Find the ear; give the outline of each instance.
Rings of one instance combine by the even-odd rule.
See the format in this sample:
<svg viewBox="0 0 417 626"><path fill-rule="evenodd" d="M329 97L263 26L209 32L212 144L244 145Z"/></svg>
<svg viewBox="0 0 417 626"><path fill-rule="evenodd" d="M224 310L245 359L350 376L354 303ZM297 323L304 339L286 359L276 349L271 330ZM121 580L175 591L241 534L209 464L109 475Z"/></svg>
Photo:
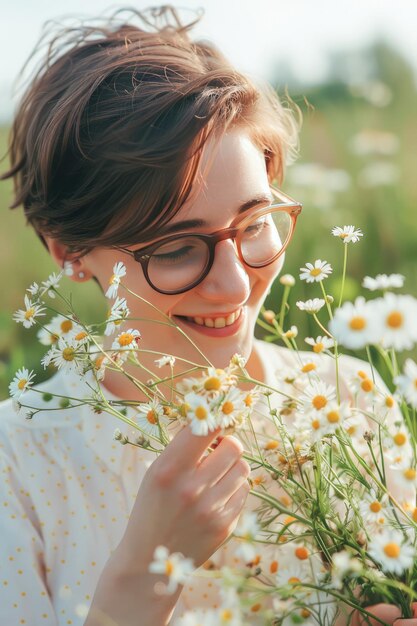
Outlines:
<svg viewBox="0 0 417 626"><path fill-rule="evenodd" d="M66 274L73 280L76 282L83 282L93 277L91 271L87 268L86 259L74 253L69 252L68 247L57 239L46 236L44 238L51 256L60 268L65 269Z"/></svg>

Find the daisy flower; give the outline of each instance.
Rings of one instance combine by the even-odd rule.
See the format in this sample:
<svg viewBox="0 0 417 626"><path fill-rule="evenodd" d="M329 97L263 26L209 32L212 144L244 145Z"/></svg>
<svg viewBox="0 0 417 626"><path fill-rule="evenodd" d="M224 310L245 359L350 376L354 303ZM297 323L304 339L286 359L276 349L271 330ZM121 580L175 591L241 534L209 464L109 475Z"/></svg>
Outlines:
<svg viewBox="0 0 417 626"><path fill-rule="evenodd" d="M334 236L338 237L344 241L342 242L346 244L349 243L354 243L358 242L363 235L361 229L357 229L352 225L346 225L342 227L334 227L331 232Z"/></svg>
<svg viewBox="0 0 417 626"><path fill-rule="evenodd" d="M150 573L163 574L168 577L168 583L164 591L169 595L175 592L179 584L184 584L194 571L195 567L192 559L184 557L181 553L174 553L170 554L168 549L163 546L158 546L154 552L153 559L148 568Z"/></svg>
<svg viewBox="0 0 417 626"><path fill-rule="evenodd" d="M51 319L45 326L38 331L37 336L41 344L46 345L52 345L56 343L60 337L68 338L72 335L82 331L82 327L73 320L71 318L58 314Z"/></svg>
<svg viewBox="0 0 417 626"><path fill-rule="evenodd" d="M129 315L130 311L125 298L121 298L117 296L117 297L111 308L108 313L107 318L107 322L104 334L108 336L112 335L115 331Z"/></svg>
<svg viewBox="0 0 417 626"><path fill-rule="evenodd" d="M326 279L331 272L332 274L332 268L330 264L325 261L319 259L314 262L314 265L310 263L306 263L306 267L300 268L300 272L301 272L299 276L301 280L306 280L307 283L314 282L321 282L325 277Z"/></svg>
<svg viewBox="0 0 417 626"><path fill-rule="evenodd" d="M241 515L238 523L234 531L234 536L240 538L241 540L235 553L243 559L245 563L249 563L253 561L257 555L258 549L253 545L260 528L257 515L254 511L244 511Z"/></svg>
<svg viewBox="0 0 417 626"><path fill-rule="evenodd" d="M407 295L398 295L391 293L386 293L383 297L375 300L375 310L382 324L382 345L386 348L394 348L394 350L399 351L412 349L417 339L417 330L415 322L417 318L417 300L411 296Z"/></svg>
<svg viewBox="0 0 417 626"><path fill-rule="evenodd" d="M295 278L290 274L283 274L279 279L279 281L282 285L291 287L295 285Z"/></svg>
<svg viewBox="0 0 417 626"><path fill-rule="evenodd" d="M248 408L245 403L246 392L241 391L235 387L232 387L226 394L218 408L218 414L217 416L219 424L222 428L227 428L233 426L242 424L248 412Z"/></svg>
<svg viewBox="0 0 417 626"><path fill-rule="evenodd" d="M364 494L359 504L359 510L365 524L369 524L380 529L386 522L388 511L387 504L388 506L388 497L386 493L380 498L377 497L375 490L372 489L370 493Z"/></svg>
<svg viewBox="0 0 417 626"><path fill-rule="evenodd" d="M151 402L140 404L137 408L137 414L136 419L140 428L148 434L155 436L159 436L159 426L164 419L164 410L162 405L154 398Z"/></svg>
<svg viewBox="0 0 417 626"><path fill-rule="evenodd" d="M187 611L180 618L176 619L173 626L219 626L222 622L217 611L204 609L194 609L191 611ZM240 620L236 625L237 626L241 626ZM231 623L223 620L224 623ZM232 626L236 626L233 623Z"/></svg>
<svg viewBox="0 0 417 626"><path fill-rule="evenodd" d="M112 347L113 350L121 350L126 351L133 350L137 349L137 344L141 337L140 331L136 329L128 329L128 330L119 334L113 342Z"/></svg>
<svg viewBox="0 0 417 626"><path fill-rule="evenodd" d="M363 370L358 370L350 379L348 382L348 386L351 391L355 394L359 393L364 394L370 395L373 401L375 397L376 391L376 387L374 382L368 374L368 373Z"/></svg>
<svg viewBox="0 0 417 626"><path fill-rule="evenodd" d="M363 287L372 291L379 290L384 290L394 288L402 288L404 283L405 277L400 274L393 274L389 275L383 274L379 274L374 278L367 276L364 277L362 284Z"/></svg>
<svg viewBox="0 0 417 626"><path fill-rule="evenodd" d="M197 393L191 392L184 397L184 402L187 409L187 417L193 434L205 436L210 432L214 431L218 426L216 418L207 399Z"/></svg>
<svg viewBox="0 0 417 626"><path fill-rule="evenodd" d="M42 286L45 292L46 291L49 297L53 298L57 297L55 293L59 287L59 283L62 277L62 273L56 274L57 273L52 273L47 280L42 282Z"/></svg>
<svg viewBox="0 0 417 626"><path fill-rule="evenodd" d="M319 412L324 410L336 397L336 390L332 385L327 385L321 381L309 384L304 390L304 393L298 398L303 408L304 412Z"/></svg>
<svg viewBox="0 0 417 626"><path fill-rule="evenodd" d="M20 309L13 314L13 319L18 323L22 323L25 328L29 328L35 324L35 318L41 316L45 315L45 308L39 304L31 302L33 301L26 295L24 297L25 310Z"/></svg>
<svg viewBox="0 0 417 626"><path fill-rule="evenodd" d="M12 381L9 386L9 392L11 397L15 399L20 398L23 393L32 385L32 381L36 374L33 371L29 372L28 368L20 368L16 373Z"/></svg>
<svg viewBox="0 0 417 626"><path fill-rule="evenodd" d="M390 529L374 536L369 545L368 551L371 557L381 565L382 569L385 573L391 573L400 575L411 567L416 557L416 552L412 545L404 541L403 534L393 529Z"/></svg>
<svg viewBox="0 0 417 626"><path fill-rule="evenodd" d="M414 467L410 467L408 457L408 466L404 468L404 467L395 471L393 475L394 479L398 486L404 489L411 489L415 490L417 486L417 472Z"/></svg>
<svg viewBox="0 0 417 626"><path fill-rule="evenodd" d="M167 365L168 365L172 368L174 367L175 363L176 360L174 356L170 355L165 355L154 361L156 366L159 368L161 368Z"/></svg>
<svg viewBox="0 0 417 626"><path fill-rule="evenodd" d="M297 301L296 306L301 310L313 314L317 313L325 304L325 299L315 298L314 299L310 299L306 301Z"/></svg>
<svg viewBox="0 0 417 626"><path fill-rule="evenodd" d="M221 393L226 393L232 384L233 385L236 381L236 377L224 369L209 367L206 372L202 376L200 380L200 389L203 394L211 398L216 396Z"/></svg>
<svg viewBox="0 0 417 626"><path fill-rule="evenodd" d="M403 370L404 373L394 378L394 382L397 387L397 390L413 408L417 408L417 364L412 359L408 358L405 362Z"/></svg>
<svg viewBox="0 0 417 626"><path fill-rule="evenodd" d="M326 336L319 336L315 339L311 337L305 338L305 342L312 347L314 353L319 354L334 347L334 340Z"/></svg>
<svg viewBox="0 0 417 626"><path fill-rule="evenodd" d="M343 550L332 555L332 587L336 587L338 589L342 588L344 579L349 572L359 572L362 568L359 560L353 557L350 552L346 550Z"/></svg>
<svg viewBox="0 0 417 626"><path fill-rule="evenodd" d="M40 287L36 282L35 282L31 284L26 290L32 297L35 297L39 295Z"/></svg>
<svg viewBox="0 0 417 626"><path fill-rule="evenodd" d="M119 262L114 265L113 269L113 273L109 281L109 286L106 292L106 297L111 298L109 299L117 297L118 288L120 284L121 278L126 275L126 266L121 262Z"/></svg>
<svg viewBox="0 0 417 626"><path fill-rule="evenodd" d="M51 348L42 359L41 362L45 369L51 364L55 366L58 370L62 370L66 372L80 372L82 364L82 359L77 351L77 347L72 343L67 341L61 337L58 341L58 344L51 347Z"/></svg>
<svg viewBox="0 0 417 626"><path fill-rule="evenodd" d="M373 344L378 342L382 335L382 330L378 315L376 314L375 309L371 302L366 302L363 297L357 297L354 303L346 302L340 308L336 309L333 319L329 323L329 329L336 340L346 348L355 349L362 348L369 344Z"/></svg>

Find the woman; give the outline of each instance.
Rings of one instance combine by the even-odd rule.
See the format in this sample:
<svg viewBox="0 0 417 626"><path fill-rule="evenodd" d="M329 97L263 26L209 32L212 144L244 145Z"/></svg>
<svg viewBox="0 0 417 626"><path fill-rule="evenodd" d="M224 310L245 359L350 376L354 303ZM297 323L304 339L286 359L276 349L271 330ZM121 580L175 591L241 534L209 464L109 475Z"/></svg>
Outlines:
<svg viewBox="0 0 417 626"><path fill-rule="evenodd" d="M270 187L272 180L281 181L285 164L297 150L297 123L270 90L261 90L237 71L209 43L193 43L171 7L152 11L163 24L157 28L150 23L150 13L139 15L147 29L114 20L102 26L64 31L53 40L45 62L27 90L14 122L11 146L11 170L4 177L13 176L17 192L13 207L23 204L28 219L60 267L70 261L73 281L96 280L105 293L114 265L121 260L128 270L123 283L142 298L127 297L132 319L140 319L142 364L152 370L156 354L145 355L147 350L195 361L203 355L222 368L236 352L246 358L249 375L264 382L287 358L284 351L253 340L255 322L265 296L282 267L285 237L276 232L260 249L252 247L251 233L269 224L270 212L280 210L289 240L300 206ZM157 544L192 558L198 567L220 554L219 548L233 531L248 494L249 465L242 458L242 446L236 437L225 437L204 462L201 458L218 433L196 438L185 427L158 458L110 442L115 420L91 411L42 411L30 422L11 414L10 403L3 403L1 434L5 479L3 499L5 506L0 613L4 624L162 625L188 608L215 606L216 596L205 582L168 596L155 594L158 576L147 571ZM35 406L52 409L48 392L62 396L75 395L80 381L59 373L43 386L45 396L33 395ZM103 384L109 397L144 400L129 380L109 371ZM395 607L378 607L374 613L392 622ZM168 315L192 342L170 326L162 325Z"/></svg>

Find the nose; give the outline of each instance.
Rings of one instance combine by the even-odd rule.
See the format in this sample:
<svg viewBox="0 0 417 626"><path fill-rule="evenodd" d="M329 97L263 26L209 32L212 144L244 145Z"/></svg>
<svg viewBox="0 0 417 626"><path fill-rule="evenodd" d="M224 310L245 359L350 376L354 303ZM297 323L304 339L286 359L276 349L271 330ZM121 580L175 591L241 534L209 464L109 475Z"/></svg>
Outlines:
<svg viewBox="0 0 417 626"><path fill-rule="evenodd" d="M209 273L196 289L205 299L238 305L244 303L249 297L251 289L250 282L250 278L248 272L249 268L242 264L233 241L230 239L219 242L216 246L214 261Z"/></svg>

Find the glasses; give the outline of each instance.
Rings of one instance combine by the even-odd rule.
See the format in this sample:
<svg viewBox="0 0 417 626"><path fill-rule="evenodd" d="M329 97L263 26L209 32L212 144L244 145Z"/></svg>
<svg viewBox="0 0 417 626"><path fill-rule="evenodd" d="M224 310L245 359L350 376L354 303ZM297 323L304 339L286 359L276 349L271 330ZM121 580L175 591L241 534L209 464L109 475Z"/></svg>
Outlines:
<svg viewBox="0 0 417 626"><path fill-rule="evenodd" d="M130 255L141 265L145 277L150 286L159 293L171 295L179 294L191 289L203 281L210 271L214 262L216 245L220 242L229 239L233 240L240 260L247 266L253 268L262 268L275 262L284 252L292 238L297 219L302 209L302 205L280 191L271 187L271 191L277 202L258 209L246 217L237 217L230 227L222 229L210 234L183 233L166 236L146 246L134 251L118 246L114 247Z"/></svg>

